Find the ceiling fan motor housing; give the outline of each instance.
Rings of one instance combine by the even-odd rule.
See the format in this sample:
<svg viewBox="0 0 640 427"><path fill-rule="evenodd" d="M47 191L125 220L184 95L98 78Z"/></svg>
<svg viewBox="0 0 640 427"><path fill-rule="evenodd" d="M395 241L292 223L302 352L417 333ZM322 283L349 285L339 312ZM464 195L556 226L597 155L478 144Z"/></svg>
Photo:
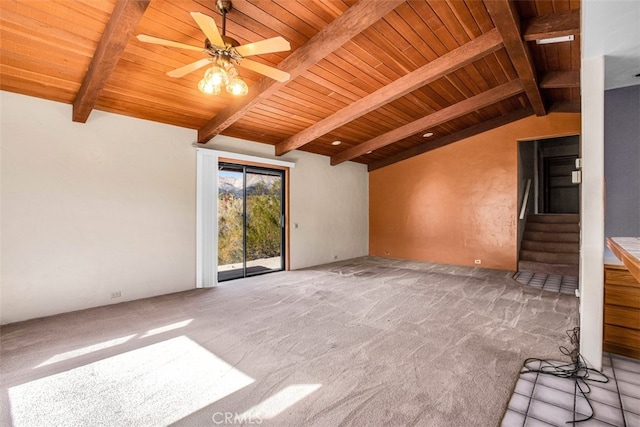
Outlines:
<svg viewBox="0 0 640 427"><path fill-rule="evenodd" d="M228 50L228 49L239 46L240 44L238 41L230 37L226 36L221 36L225 44L224 48ZM208 38L205 39L205 44L204 46L206 50L215 50L220 47L218 47L212 44Z"/></svg>
<svg viewBox="0 0 640 427"><path fill-rule="evenodd" d="M217 60L217 62L232 62L237 65L241 61L242 57L235 49L235 47L240 45L238 41L230 37L222 36L222 38L225 44L224 48L217 46L212 44L209 39L205 39L205 49L207 53Z"/></svg>

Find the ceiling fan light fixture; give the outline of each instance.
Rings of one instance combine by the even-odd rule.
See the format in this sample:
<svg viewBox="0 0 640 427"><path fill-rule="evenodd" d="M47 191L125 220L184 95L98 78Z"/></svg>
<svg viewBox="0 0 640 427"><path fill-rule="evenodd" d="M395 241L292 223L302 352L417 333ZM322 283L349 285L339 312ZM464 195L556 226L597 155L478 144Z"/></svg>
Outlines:
<svg viewBox="0 0 640 427"><path fill-rule="evenodd" d="M198 89L203 93L209 95L216 95L220 94L221 91L220 86L217 86L203 78L204 79L201 79L198 85Z"/></svg>
<svg viewBox="0 0 640 427"><path fill-rule="evenodd" d="M227 85L229 80L227 73L224 69L215 65L206 70L204 77L204 80L218 87Z"/></svg>
<svg viewBox="0 0 640 427"><path fill-rule="evenodd" d="M262 63L255 62L244 57L292 50L290 43L281 36L272 37L258 42L241 45L238 41L226 35L226 14L233 9L232 0L216 0L216 7L222 15L222 32L218 31L218 26L213 18L201 12L189 12L192 18L206 37L202 48L191 45L147 35L140 34L136 37L142 42L206 53L210 58L203 58L191 63L167 72L168 77L179 78L206 66L211 65L198 85L199 90L206 94L219 94L222 86L230 93L236 96L243 96L248 94L248 85L239 75L235 66L241 66L269 78L282 82L288 81L291 77L289 73Z"/></svg>
<svg viewBox="0 0 640 427"><path fill-rule="evenodd" d="M226 87L227 92L231 93L232 95L239 96L244 96L248 94L248 85L239 77L237 76L232 78L229 82Z"/></svg>
<svg viewBox="0 0 640 427"><path fill-rule="evenodd" d="M244 96L248 94L248 85L243 81L235 67L228 61L221 57L218 61L218 65L214 65L207 69L202 80L198 83L198 87L201 92L210 95L219 95L221 92L221 87L225 87L227 92L235 96Z"/></svg>
<svg viewBox="0 0 640 427"><path fill-rule="evenodd" d="M227 71L228 80L226 86L227 92L235 96L244 96L248 94L248 85L242 79L239 75L238 71L231 63L227 61L224 65Z"/></svg>

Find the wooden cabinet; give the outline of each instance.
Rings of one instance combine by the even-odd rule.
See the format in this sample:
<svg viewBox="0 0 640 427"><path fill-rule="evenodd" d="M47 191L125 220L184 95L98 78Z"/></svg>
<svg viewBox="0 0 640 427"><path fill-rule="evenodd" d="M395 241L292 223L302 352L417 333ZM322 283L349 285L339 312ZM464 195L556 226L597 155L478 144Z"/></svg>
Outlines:
<svg viewBox="0 0 640 427"><path fill-rule="evenodd" d="M640 284L623 265L605 264L604 305L604 350L610 352L640 359Z"/></svg>

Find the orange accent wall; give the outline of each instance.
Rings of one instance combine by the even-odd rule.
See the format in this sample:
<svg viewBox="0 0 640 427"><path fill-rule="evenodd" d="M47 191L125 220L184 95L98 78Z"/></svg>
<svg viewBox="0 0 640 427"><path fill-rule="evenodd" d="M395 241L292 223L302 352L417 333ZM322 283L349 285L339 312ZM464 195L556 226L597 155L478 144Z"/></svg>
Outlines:
<svg viewBox="0 0 640 427"><path fill-rule="evenodd" d="M517 270L517 211L519 203L517 199L517 141L580 134L580 113L553 113L542 117L532 116L369 173L369 210L370 222L369 255L469 266L473 266L476 259L482 259L481 267L508 270Z"/></svg>

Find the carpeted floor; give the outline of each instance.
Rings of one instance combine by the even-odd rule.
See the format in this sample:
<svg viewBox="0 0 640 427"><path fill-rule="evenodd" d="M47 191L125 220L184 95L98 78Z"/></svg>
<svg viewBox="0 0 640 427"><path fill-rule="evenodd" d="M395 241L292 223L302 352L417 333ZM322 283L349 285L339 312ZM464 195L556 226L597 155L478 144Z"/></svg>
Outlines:
<svg viewBox="0 0 640 427"><path fill-rule="evenodd" d="M213 289L197 290L103 307L5 326L1 334L2 425L29 426L98 425L131 426L172 424L190 426L233 425L322 426L356 425L497 426L504 413L525 357L558 358L558 344L569 345L565 332L577 324L577 299L569 295L545 292L516 283L508 272L367 257L298 271L277 273L225 283Z"/></svg>

